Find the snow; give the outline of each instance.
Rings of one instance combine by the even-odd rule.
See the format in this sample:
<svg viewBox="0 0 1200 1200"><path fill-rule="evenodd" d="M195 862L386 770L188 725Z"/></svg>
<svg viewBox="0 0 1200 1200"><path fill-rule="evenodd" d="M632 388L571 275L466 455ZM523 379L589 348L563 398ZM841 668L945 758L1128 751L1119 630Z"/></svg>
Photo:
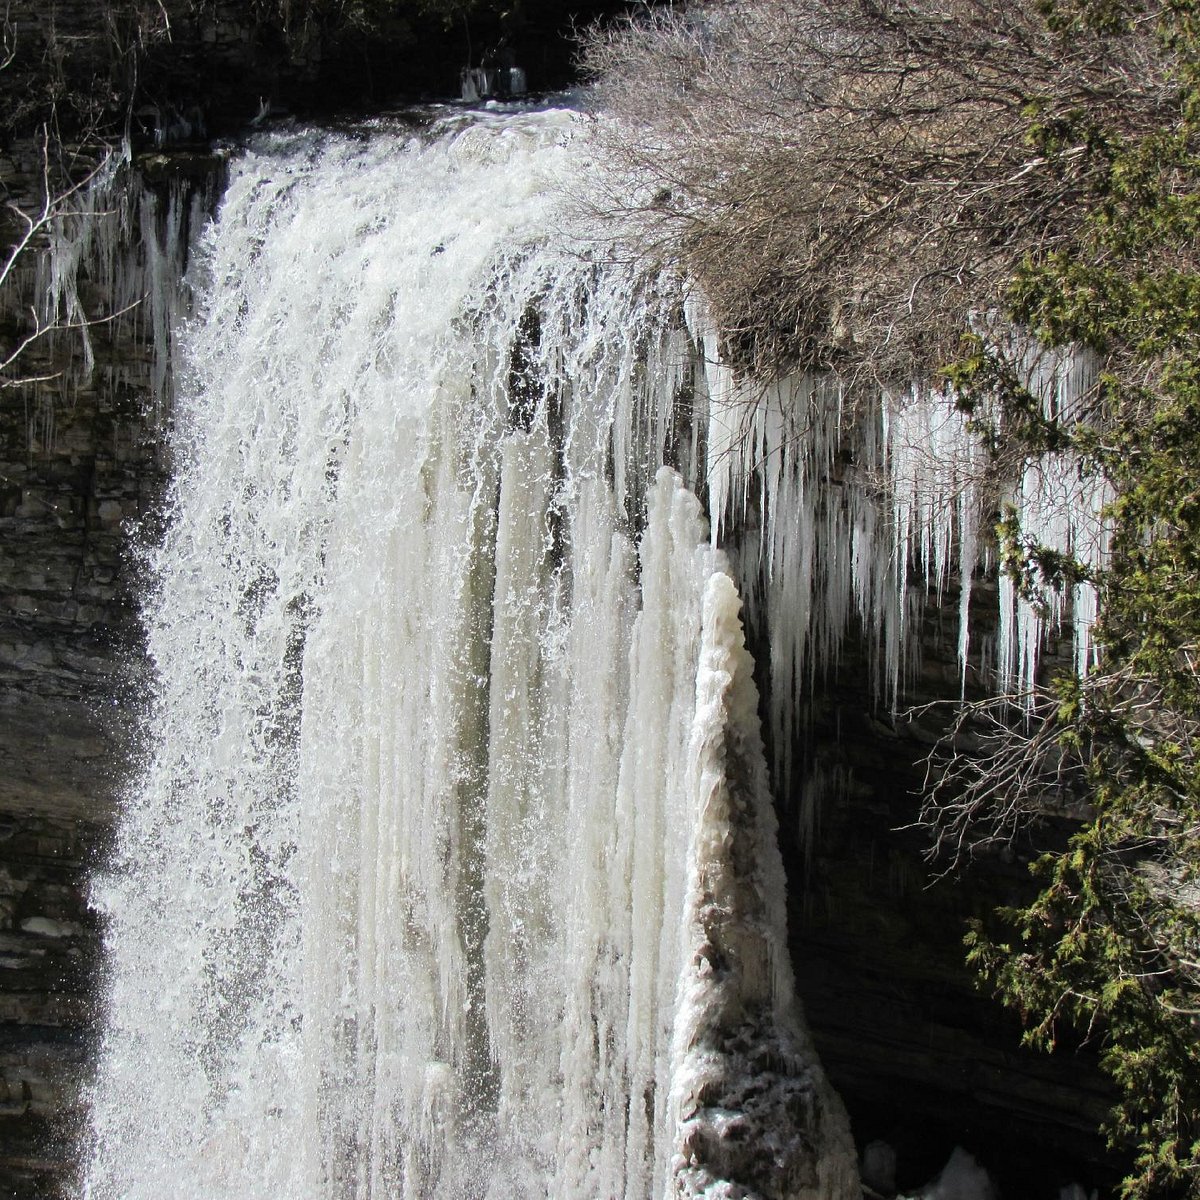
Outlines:
<svg viewBox="0 0 1200 1200"><path fill-rule="evenodd" d="M909 1200L998 1200L999 1194L987 1171L970 1154L960 1147L956 1147L947 1164L936 1178L919 1191Z"/></svg>

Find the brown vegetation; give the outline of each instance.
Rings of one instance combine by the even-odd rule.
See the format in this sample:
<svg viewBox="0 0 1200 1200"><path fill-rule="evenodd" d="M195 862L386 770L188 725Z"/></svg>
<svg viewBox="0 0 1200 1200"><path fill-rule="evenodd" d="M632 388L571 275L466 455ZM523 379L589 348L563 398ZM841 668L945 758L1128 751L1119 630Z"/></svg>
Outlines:
<svg viewBox="0 0 1200 1200"><path fill-rule="evenodd" d="M585 62L596 79L600 137L619 178L634 180L633 190L610 198L635 219L647 250L682 264L701 287L732 353L762 371L799 361L870 372L877 380L909 382L954 357L970 316L999 308L1006 284L1028 251L1054 248L1077 228L1113 135L1137 136L1158 128L1173 97L1169 60L1155 34L1154 3L1116 40L1090 24L1068 23L1052 30L1034 3L997 4L992 0L763 0L750 6L718 2L651 14L614 32L591 34ZM1047 136L1069 139L1052 154L1030 137L1031 122Z"/></svg>

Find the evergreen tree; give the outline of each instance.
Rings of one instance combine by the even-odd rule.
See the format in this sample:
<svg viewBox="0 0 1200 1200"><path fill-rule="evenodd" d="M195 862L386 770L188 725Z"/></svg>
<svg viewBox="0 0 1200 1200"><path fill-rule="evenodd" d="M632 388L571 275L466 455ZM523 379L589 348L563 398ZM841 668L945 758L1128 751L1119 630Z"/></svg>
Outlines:
<svg viewBox="0 0 1200 1200"><path fill-rule="evenodd" d="M1081 30L1127 39L1135 23L1153 20L1175 84L1161 129L1135 138L1116 136L1084 108L1047 119L1035 97L1029 102L1030 139L1054 170L1071 148L1085 145L1093 166L1086 217L1070 239L1050 252L1032 252L1010 286L1010 315L1048 344L1091 347L1105 364L1090 421L1069 429L1011 419L1028 407L1015 389L1000 390L1009 431L1029 453L1067 446L1113 483L1111 563L1099 576L1101 664L1086 677L1055 680L1056 704L1044 719L1058 750L1078 765L1090 814L1061 851L1044 855L1033 867L1041 890L1030 905L1002 913L1005 932L988 937L978 926L969 937L970 959L1030 1024L1030 1041L1050 1048L1064 1028L1095 1033L1122 1098L1109 1131L1117 1141L1137 1144L1136 1166L1123 1186L1125 1196L1200 1195L1200 775L1200 362L1200 162L1198 146L1200 43L1194 3L1170 3L1154 11L1107 0L1047 6L1046 20L1067 37ZM1001 530L1012 569L1033 564L1024 585L1037 589L1062 587L1080 566L1046 553L1011 523ZM951 373L969 397L976 381L994 390L996 371L978 354ZM990 780L989 788L1016 787L1016 780Z"/></svg>

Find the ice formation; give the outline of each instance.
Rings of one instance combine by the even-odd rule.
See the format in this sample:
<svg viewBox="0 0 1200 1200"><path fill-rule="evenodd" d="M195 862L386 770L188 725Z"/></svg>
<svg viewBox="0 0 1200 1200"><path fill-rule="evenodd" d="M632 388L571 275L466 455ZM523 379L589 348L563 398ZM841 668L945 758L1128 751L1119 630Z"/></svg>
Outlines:
<svg viewBox="0 0 1200 1200"><path fill-rule="evenodd" d="M740 375L721 359L719 340L700 302L692 298L685 311L699 354L697 394L708 411L706 477L717 536L727 533L742 545L741 578L755 624L768 630L774 745L785 746L800 727L797 703L809 690L810 679L836 665L840 644L855 621L870 646L877 694L885 705L896 705L907 681L919 615L929 593L939 601L952 583L958 590L958 660L965 689L971 650L971 597L975 575L994 569L988 520L1000 500L1014 506L1026 542L1073 555L1088 569L1104 567L1109 544L1104 508L1113 498L1105 480L1073 452L1029 459L1007 495L994 496L986 445L952 392L918 384L900 394L846 396L835 377L804 374L764 383ZM1029 700L1046 640L1070 620L1077 669L1082 675L1096 662L1090 634L1098 603L1094 585L1084 579L1063 592L1035 578L1033 594L1024 595L1002 574L993 670L981 683ZM1067 424L1086 419L1086 402L1096 371L1092 358L1079 350L1048 351L1009 331L999 349L1047 416ZM789 763L783 758L775 766L786 789Z"/></svg>
<svg viewBox="0 0 1200 1200"><path fill-rule="evenodd" d="M571 113L492 113L445 118L422 137L377 126L350 137L306 131L262 135L234 162L220 217L205 236L178 375L169 533L153 556L147 618L156 673L145 771L126 807L116 861L94 893L110 921L111 988L93 1103L87 1197L365 1197L726 1196L760 1178L787 1197L838 1200L856 1188L853 1146L797 1016L784 946L781 871L734 575L769 646L774 744L787 746L811 678L835 665L845 632L857 621L873 647L882 704L901 695L923 595L959 583L959 666L969 664L971 581L985 555L982 447L949 395L926 388L850 402L833 379L804 376L756 386L724 364L702 304L671 280L597 254L566 223L558 183L588 165ZM183 301L184 198L172 193L164 207L147 194L97 226L60 229L44 286L47 318L75 311L80 271L105 272L157 344L155 387L164 391ZM1103 490L1069 460L1029 465L1011 496L1031 536L1101 562ZM1039 609L1003 587L996 682L1019 690L1033 683L1044 628L1066 617L1059 599ZM1086 391L1086 362L1030 356L1021 369L1045 404L1063 412ZM1081 671L1090 663L1094 593L1083 583L1069 599ZM115 250L137 216L140 249L130 262ZM736 568L714 547L736 542Z"/></svg>
<svg viewBox="0 0 1200 1200"><path fill-rule="evenodd" d="M856 621L872 645L878 696L886 705L898 702L911 661L913 624L926 592L958 588L958 656L965 687L971 642L972 578L993 568L987 522L998 501L1013 505L1028 541L1074 555L1088 569L1105 565L1109 532L1102 512L1113 497L1106 481L1073 454L1031 458L1004 496L989 495L981 483L987 473L986 450L951 393L918 385L904 392L846 399L835 378L801 375L765 384L745 378L724 362L701 297L679 295L675 280L631 283L649 306L629 308L630 340L609 429L616 494L623 511L637 508L649 461L674 461L692 486L707 489L715 541L730 533L739 544L738 573L753 623L769 632L773 741L780 746L799 725L794 699L807 691L812 678L836 664L844 634ZM82 349L58 387L63 397L94 368L89 320L134 328L151 341L153 398L160 413L168 396L172 340L187 307L182 277L189 237L213 202L210 188L148 188L131 165L127 146L107 159L52 226L34 293L41 323L79 341ZM1031 598L1001 574L996 645L986 659L984 684L1028 698L1035 684L1043 645L1068 623L1078 672L1083 675L1097 661L1090 636L1098 597L1087 580ZM1046 350L1030 339L991 323L980 331L999 349L1050 419L1083 420L1097 365L1085 352ZM112 313L88 313L79 299L82 278L113 299ZM36 414L52 437L53 411ZM789 762L775 763L786 787Z"/></svg>
<svg viewBox="0 0 1200 1200"><path fill-rule="evenodd" d="M25 208L32 225L30 244L18 255L0 299L0 308L27 340L14 371L20 378L32 380L27 399L29 446L53 452L61 409L74 404L80 389L94 384L96 375L103 373L109 394L121 395L141 365L131 367L127 354L97 356L97 346L149 344L152 403L147 419L161 424L167 417L172 334L183 314L187 293L183 280L190 229L197 228L214 199L215 172L207 186L175 183L157 189L134 167L128 144L116 147L83 177Z"/></svg>
<svg viewBox="0 0 1200 1200"><path fill-rule="evenodd" d="M688 805L695 818L689 856L680 1014L673 1036L671 1116L678 1131L673 1194L683 1197L718 1197L732 1180L758 1195L830 1197L859 1193L851 1166L856 1156L840 1106L813 1068L815 1056L796 1009L786 941L785 888L758 717L758 697L750 655L745 650L736 588L728 574L718 571L709 578L704 595L701 647L689 760ZM827 1153L814 1159L807 1144L825 1145Z"/></svg>
<svg viewBox="0 0 1200 1200"><path fill-rule="evenodd" d="M910 1200L998 1200L998 1191L987 1171L963 1148L955 1147L947 1164L935 1179L917 1192Z"/></svg>
<svg viewBox="0 0 1200 1200"><path fill-rule="evenodd" d="M361 1197L666 1196L699 1161L687 1137L707 1103L695 1056L710 1045L726 1053L727 1113L739 1094L766 1156L783 1156L796 1200L837 1200L854 1195L854 1157L843 1115L798 1024L784 946L781 873L734 586L693 495L664 460L695 471L702 428L674 402L690 365L671 294L626 267L594 260L558 233L557 175L579 167L570 113L450 118L424 139L376 128L363 138L306 133L265 136L235 163L219 219L206 237L175 415L169 533L153 555L147 631L157 675L144 774L125 807L116 862L94 891L109 920L110 985L102 1056L91 1098L90 1200ZM728 871L720 915L746 952L717 999L695 984L700 893ZM755 1070L792 1119L744 1092ZM738 850L725 862L729 798L739 807ZM731 1161L711 1186L728 1190L755 1166ZM730 1022L754 1030L755 1046L738 1044Z"/></svg>

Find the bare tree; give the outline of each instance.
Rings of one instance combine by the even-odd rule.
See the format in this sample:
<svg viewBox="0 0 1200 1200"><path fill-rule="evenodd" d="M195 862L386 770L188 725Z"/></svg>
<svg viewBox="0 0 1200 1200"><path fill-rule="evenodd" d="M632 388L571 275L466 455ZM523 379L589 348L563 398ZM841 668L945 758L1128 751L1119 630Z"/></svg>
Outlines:
<svg viewBox="0 0 1200 1200"><path fill-rule="evenodd" d="M929 857L955 870L980 848L1011 843L1029 825L1050 816L1087 819L1095 784L1088 771L1099 764L1109 785L1120 788L1145 770L1145 759L1165 743L1173 747L1163 769L1153 773L1158 799L1146 820L1146 836L1152 840L1156 829L1169 841L1194 801L1176 782L1173 760L1193 762L1200 744L1200 719L1168 701L1161 684L1123 664L1109 663L1058 695L1042 690L1030 696L990 696L971 703L955 705L947 731L928 759L927 783L920 821L932 835ZM1191 854L1194 834L1183 840L1184 850ZM1200 909L1199 890L1188 904Z"/></svg>
<svg viewBox="0 0 1200 1200"><path fill-rule="evenodd" d="M761 371L799 363L835 366L847 375L866 370L875 381L909 383L953 356L971 315L999 308L1006 283L1029 248L1050 249L1071 235L1083 215L1089 180L1108 151L1072 118L1085 108L1097 129L1134 135L1157 129L1174 96L1169 56L1153 32L1159 0L1151 0L1118 39L1086 26L1056 34L1031 0L758 0L753 5L717 0L650 14L587 40L586 61L597 81L598 132L616 181L607 201L635 219L645 251L683 264L703 290L732 354ZM1029 138L1031 116L1046 135L1070 140L1050 158Z"/></svg>
<svg viewBox="0 0 1200 1200"><path fill-rule="evenodd" d="M1085 761L1064 748L1057 704L1040 692L1032 696L992 695L967 703L947 703L924 706L919 712L950 710L950 723L927 759L922 805L917 825L930 836L926 857L944 876L964 868L979 853L1008 848L1034 826L1053 816L1079 818L1086 809Z"/></svg>
<svg viewBox="0 0 1200 1200"><path fill-rule="evenodd" d="M77 304L46 307L35 293L36 258L71 226L105 217L95 210L93 192L120 152L128 107L135 96L138 61L149 43L170 38L170 18L161 0L103 0L81 29L65 35L55 23L54 14L16 7L8 0L0 11L0 93L5 101L4 135L28 158L28 166L16 165L3 187L0 216L0 294L6 318L5 338L0 343L0 390L56 379L63 372L46 361L59 333L75 330L82 338L87 358L88 328L115 320L129 309L88 314Z"/></svg>
<svg viewBox="0 0 1200 1200"><path fill-rule="evenodd" d="M76 179L57 184L51 162L51 138L48 127L43 127L39 140L38 196L32 206L10 198L5 204L10 234L3 261L0 265L0 295L19 286L19 278L31 258L43 248L64 220L77 214L76 204L107 166L109 151ZM70 330L80 331L115 320L129 311L128 307L91 317L81 312L47 313L40 308L36 297L29 297L23 328L11 342L0 345L0 391L56 379L62 371L45 371L29 365L36 347L55 334Z"/></svg>

